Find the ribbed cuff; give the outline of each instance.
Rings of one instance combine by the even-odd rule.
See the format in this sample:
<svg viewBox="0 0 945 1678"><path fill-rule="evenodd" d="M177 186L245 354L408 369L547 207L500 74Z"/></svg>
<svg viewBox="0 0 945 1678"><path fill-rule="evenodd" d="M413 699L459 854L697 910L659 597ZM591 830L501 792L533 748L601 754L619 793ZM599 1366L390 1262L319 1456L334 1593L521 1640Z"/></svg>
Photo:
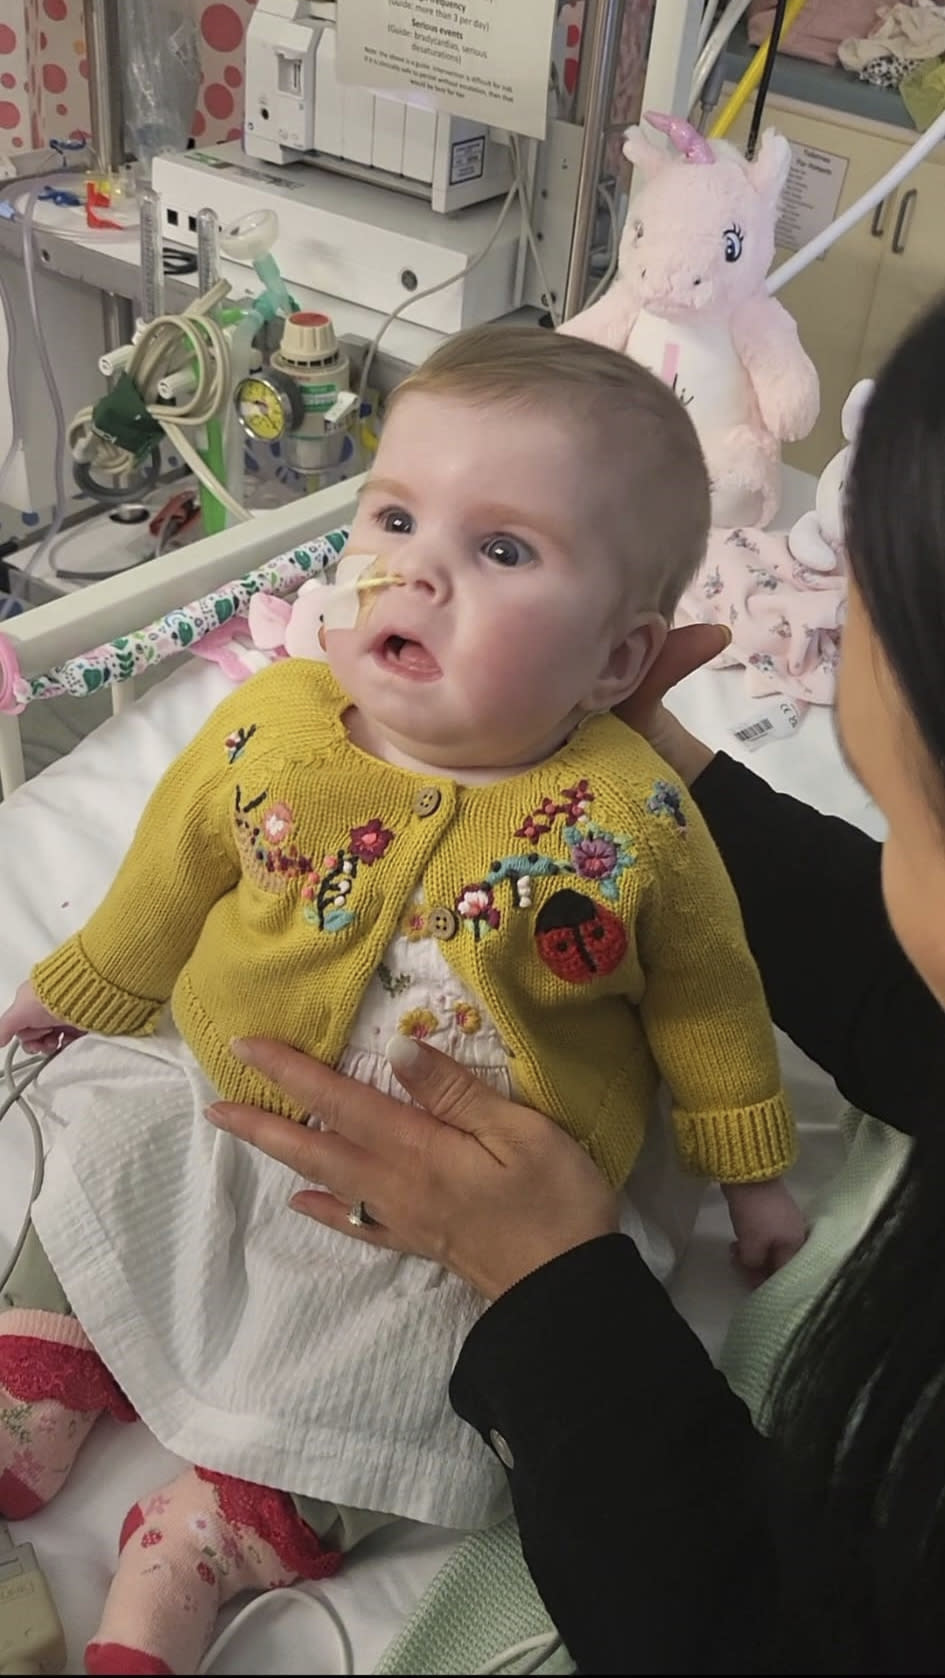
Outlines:
<svg viewBox="0 0 945 1678"><path fill-rule="evenodd" d="M678 1109L673 1114L681 1160L687 1169L719 1182L732 1184L762 1181L779 1176L793 1164L797 1155L797 1141L794 1123L783 1094L746 1107L696 1114Z"/></svg>
<svg viewBox="0 0 945 1678"><path fill-rule="evenodd" d="M56 1015L77 1028L109 1035L141 1035L151 1028L162 1004L151 999L135 996L105 980L97 971L84 952L80 935L76 935L35 966L30 977L39 1000Z"/></svg>

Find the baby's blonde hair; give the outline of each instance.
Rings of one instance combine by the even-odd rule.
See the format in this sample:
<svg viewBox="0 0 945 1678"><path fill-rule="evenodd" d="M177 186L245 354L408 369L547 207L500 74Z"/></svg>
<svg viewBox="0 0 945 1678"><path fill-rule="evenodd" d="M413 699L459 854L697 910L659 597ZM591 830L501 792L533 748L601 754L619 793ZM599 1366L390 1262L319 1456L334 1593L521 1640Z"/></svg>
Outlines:
<svg viewBox="0 0 945 1678"><path fill-rule="evenodd" d="M467 330L448 340L396 388L388 405L388 412L410 393L448 396L538 412L558 411L593 464L613 471L617 478L612 506L625 521L619 539L638 603L671 619L681 595L704 558L710 519L709 481L697 435L683 405L665 384L629 357L581 339L530 326L485 326Z"/></svg>

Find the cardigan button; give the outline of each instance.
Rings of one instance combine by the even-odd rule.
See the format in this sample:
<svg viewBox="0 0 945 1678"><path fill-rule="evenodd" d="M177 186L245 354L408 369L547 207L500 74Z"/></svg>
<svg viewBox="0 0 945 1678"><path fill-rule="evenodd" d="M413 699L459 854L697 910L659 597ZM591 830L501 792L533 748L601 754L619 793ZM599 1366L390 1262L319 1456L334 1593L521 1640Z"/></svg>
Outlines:
<svg viewBox="0 0 945 1678"><path fill-rule="evenodd" d="M439 788L432 786L426 786L417 791L413 800L413 813L422 819L431 816L438 810L442 801L442 794Z"/></svg>
<svg viewBox="0 0 945 1678"><path fill-rule="evenodd" d="M514 1456L511 1449L503 1435L494 1428L489 1432L489 1441L496 1455L505 1468L511 1471L514 1467Z"/></svg>
<svg viewBox="0 0 945 1678"><path fill-rule="evenodd" d="M454 937L458 929L459 922L456 913L450 908L443 906L432 908L429 914L428 923L429 929L433 937L441 941L448 941Z"/></svg>

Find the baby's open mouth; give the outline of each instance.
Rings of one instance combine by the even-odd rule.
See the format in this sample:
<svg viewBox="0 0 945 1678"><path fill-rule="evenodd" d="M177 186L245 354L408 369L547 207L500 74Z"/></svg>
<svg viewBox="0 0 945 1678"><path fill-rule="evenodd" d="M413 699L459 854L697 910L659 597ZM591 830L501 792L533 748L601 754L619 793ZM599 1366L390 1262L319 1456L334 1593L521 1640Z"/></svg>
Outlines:
<svg viewBox="0 0 945 1678"><path fill-rule="evenodd" d="M375 650L375 656L385 667L416 680L435 680L442 674L437 662L423 644L413 639L395 634L390 634L381 641Z"/></svg>

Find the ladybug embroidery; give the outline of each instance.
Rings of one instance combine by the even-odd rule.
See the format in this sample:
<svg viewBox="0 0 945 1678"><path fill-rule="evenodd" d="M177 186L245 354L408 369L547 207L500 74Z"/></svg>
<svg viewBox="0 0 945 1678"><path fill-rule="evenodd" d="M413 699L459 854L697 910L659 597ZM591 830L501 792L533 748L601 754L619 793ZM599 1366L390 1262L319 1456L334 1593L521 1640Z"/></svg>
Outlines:
<svg viewBox="0 0 945 1678"><path fill-rule="evenodd" d="M584 894L566 888L555 893L541 909L536 919L535 936L540 958L555 975L569 983L584 984L599 976L607 976L615 970L626 952L627 940L623 923L611 910L598 906Z"/></svg>

